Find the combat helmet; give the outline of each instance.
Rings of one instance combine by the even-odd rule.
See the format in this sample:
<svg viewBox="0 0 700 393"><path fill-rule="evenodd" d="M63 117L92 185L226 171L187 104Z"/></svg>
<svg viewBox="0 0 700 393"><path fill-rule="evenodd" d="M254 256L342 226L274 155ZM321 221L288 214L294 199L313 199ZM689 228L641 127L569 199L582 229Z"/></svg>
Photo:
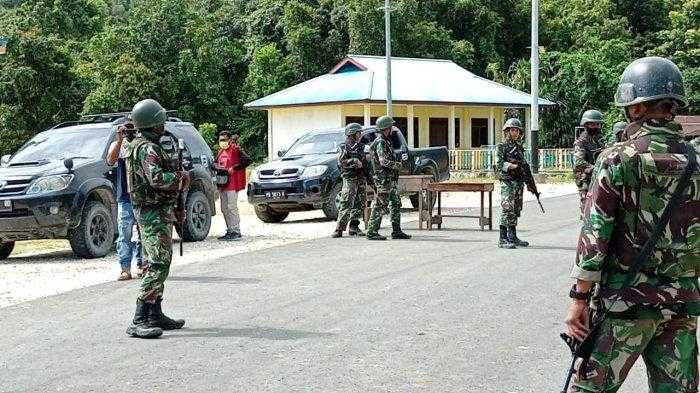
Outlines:
<svg viewBox="0 0 700 393"><path fill-rule="evenodd" d="M392 117L388 116L381 116L376 122L376 126L379 131L390 128L395 124L395 122Z"/></svg>
<svg viewBox="0 0 700 393"><path fill-rule="evenodd" d="M586 123L603 123L603 115L600 111L593 109L584 112L581 118L580 122L580 126L585 126Z"/></svg>
<svg viewBox="0 0 700 393"><path fill-rule="evenodd" d="M670 99L676 101L680 108L688 107L688 103L685 94L682 75L676 64L667 59L659 57L645 57L634 61L626 67L622 75L615 96L615 104L619 107L627 107L636 104L664 99Z"/></svg>
<svg viewBox="0 0 700 393"><path fill-rule="evenodd" d="M625 128L627 127L628 123L624 122L616 122L613 126L613 134L616 135L620 134L620 133L624 132Z"/></svg>
<svg viewBox="0 0 700 393"><path fill-rule="evenodd" d="M362 127L360 124L356 123L349 123L345 128L345 135L347 136L351 136L357 133L362 131Z"/></svg>
<svg viewBox="0 0 700 393"><path fill-rule="evenodd" d="M165 123L167 119L166 110L156 101L152 99L147 99L137 102L131 111L131 119L137 129L148 129Z"/></svg>
<svg viewBox="0 0 700 393"><path fill-rule="evenodd" d="M516 128L522 131L522 124L520 120L516 118L509 118L504 124L502 128L502 130L504 133L507 129L512 128Z"/></svg>

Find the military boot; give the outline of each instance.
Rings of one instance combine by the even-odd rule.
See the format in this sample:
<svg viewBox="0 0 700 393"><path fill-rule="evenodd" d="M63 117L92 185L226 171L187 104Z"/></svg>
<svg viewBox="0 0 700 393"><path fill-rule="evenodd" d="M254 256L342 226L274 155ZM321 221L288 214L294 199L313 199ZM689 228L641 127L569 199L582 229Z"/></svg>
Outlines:
<svg viewBox="0 0 700 393"><path fill-rule="evenodd" d="M331 233L331 238L341 238L344 230L336 228L332 234Z"/></svg>
<svg viewBox="0 0 700 393"><path fill-rule="evenodd" d="M500 235L498 245L499 248L514 249L516 248L515 244L509 241L508 236L508 228L505 226L501 225L500 228Z"/></svg>
<svg viewBox="0 0 700 393"><path fill-rule="evenodd" d="M163 298L159 297L156 302L156 303L151 306L149 315L148 322L150 326L160 328L164 330L171 330L180 329L185 325L185 320L181 319L175 320L170 318L163 314L162 309L162 302Z"/></svg>
<svg viewBox="0 0 700 393"><path fill-rule="evenodd" d="M529 246L529 242L521 240L517 237L517 227L513 226L511 228L513 235L513 243L518 247L527 247Z"/></svg>
<svg viewBox="0 0 700 393"><path fill-rule="evenodd" d="M392 239L411 239L412 237L401 230L400 224L392 224L393 230L391 235Z"/></svg>
<svg viewBox="0 0 700 393"><path fill-rule="evenodd" d="M135 315L131 324L125 332L132 337L145 338L155 338L160 336L164 333L162 329L158 327L152 327L149 323L149 313L152 306L140 299L137 300Z"/></svg>
<svg viewBox="0 0 700 393"><path fill-rule="evenodd" d="M366 234L368 240L377 240L382 241L387 240L387 237L381 235L377 232L373 233L372 232L368 232L367 235Z"/></svg>
<svg viewBox="0 0 700 393"><path fill-rule="evenodd" d="M348 234L351 236L365 236L365 233L360 230L359 226L360 222L356 220L350 221L350 225Z"/></svg>

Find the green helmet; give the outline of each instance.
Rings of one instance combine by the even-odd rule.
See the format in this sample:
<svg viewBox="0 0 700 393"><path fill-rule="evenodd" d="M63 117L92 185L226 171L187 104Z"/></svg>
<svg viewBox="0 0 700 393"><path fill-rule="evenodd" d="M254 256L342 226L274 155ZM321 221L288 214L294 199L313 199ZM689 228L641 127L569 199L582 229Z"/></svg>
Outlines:
<svg viewBox="0 0 700 393"><path fill-rule="evenodd" d="M362 127L360 124L356 123L349 123L345 128L345 135L347 136L351 136L357 133L362 131Z"/></svg>
<svg viewBox="0 0 700 393"><path fill-rule="evenodd" d="M388 116L381 116L376 122L376 126L378 130L382 130L392 128L392 127L395 123L395 122L392 117Z"/></svg>
<svg viewBox="0 0 700 393"><path fill-rule="evenodd" d="M509 118L504 124L501 131L505 131L510 128L516 128L522 131L522 124L520 120L516 118Z"/></svg>
<svg viewBox="0 0 700 393"><path fill-rule="evenodd" d="M167 115L165 109L156 101L152 99L147 99L137 102L131 111L131 119L133 122L135 127L139 129L145 129L154 127L165 123L167 119Z"/></svg>
<svg viewBox="0 0 700 393"><path fill-rule="evenodd" d="M591 109L593 110L587 110L582 116L580 122L580 126L585 126L586 123L603 123L603 115L600 111Z"/></svg>
<svg viewBox="0 0 700 393"><path fill-rule="evenodd" d="M618 122L614 124L613 129L613 134L617 135L623 132L627 126L629 124L625 122Z"/></svg>
<svg viewBox="0 0 700 393"><path fill-rule="evenodd" d="M677 66L670 60L659 57L645 57L634 61L628 65L621 77L615 96L615 104L620 107L625 107L641 103L663 99L671 99L676 101L681 108L688 106L688 102L685 96L682 76Z"/></svg>

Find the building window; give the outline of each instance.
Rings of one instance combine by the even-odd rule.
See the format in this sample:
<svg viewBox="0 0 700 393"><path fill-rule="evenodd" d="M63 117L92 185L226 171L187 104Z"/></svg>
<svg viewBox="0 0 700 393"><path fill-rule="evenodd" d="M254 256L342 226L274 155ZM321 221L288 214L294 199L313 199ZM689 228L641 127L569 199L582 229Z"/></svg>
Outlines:
<svg viewBox="0 0 700 393"><path fill-rule="evenodd" d="M347 125L351 123L357 123L361 125L365 124L364 123L364 117L358 116L346 116L345 121L345 125Z"/></svg>
<svg viewBox="0 0 700 393"><path fill-rule="evenodd" d="M413 119L414 129L413 142L413 146L414 148L418 148L420 143L419 134L420 136L419 123L420 125L419 118L415 117Z"/></svg>
<svg viewBox="0 0 700 393"><path fill-rule="evenodd" d="M461 127L460 118L455 118L455 148L457 148L457 149L461 147Z"/></svg>
<svg viewBox="0 0 700 393"><path fill-rule="evenodd" d="M485 145L489 145L488 124L488 119L482 118L472 118L471 121L471 148L479 148Z"/></svg>

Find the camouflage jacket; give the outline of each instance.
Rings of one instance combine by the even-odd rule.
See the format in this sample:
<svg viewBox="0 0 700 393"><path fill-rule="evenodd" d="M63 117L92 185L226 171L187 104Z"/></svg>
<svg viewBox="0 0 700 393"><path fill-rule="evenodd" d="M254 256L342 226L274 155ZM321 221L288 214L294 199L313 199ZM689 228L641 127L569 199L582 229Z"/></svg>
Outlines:
<svg viewBox="0 0 700 393"><path fill-rule="evenodd" d="M153 138L148 138L141 136L129 143L127 162L127 178L131 200L136 206L149 205L175 204L177 200L177 193L182 176L178 173L175 165L177 161L158 144L153 142Z"/></svg>
<svg viewBox="0 0 700 393"><path fill-rule="evenodd" d="M600 153L606 146L604 139L599 139L589 135L587 131L583 131L579 136L574 143L574 165L573 169L576 185L580 191L588 191L591 178L593 167Z"/></svg>
<svg viewBox="0 0 700 393"><path fill-rule="evenodd" d="M372 165L374 177L379 182L397 178L402 165L401 161L396 160L391 144L381 133L377 133L377 137L370 146L370 158Z"/></svg>
<svg viewBox="0 0 700 393"><path fill-rule="evenodd" d="M654 230L654 224L665 209L687 163L678 125L671 123L665 127L645 125L627 141L619 143L602 153L602 158L597 162L584 212L584 220L578 244L576 261L572 273L573 278L600 282L598 295L609 307L611 299L622 297L612 311L623 312L635 306L668 310L680 304L686 305L690 314L700 315L700 290L697 277L700 273L700 172L696 171L680 205L676 209L669 224L650 257L633 279L630 289L619 291L638 253Z"/></svg>
<svg viewBox="0 0 700 393"><path fill-rule="evenodd" d="M339 149L338 162L341 173L344 178L352 179L365 178L365 171L368 167L368 163L365 154L365 144L346 139L346 143L340 145Z"/></svg>
<svg viewBox="0 0 700 393"><path fill-rule="evenodd" d="M496 169L496 176L502 181L521 181L520 177L512 171L508 171L509 164L513 164L525 162L524 158L525 154L524 148L522 144L509 138L508 138L497 146Z"/></svg>

